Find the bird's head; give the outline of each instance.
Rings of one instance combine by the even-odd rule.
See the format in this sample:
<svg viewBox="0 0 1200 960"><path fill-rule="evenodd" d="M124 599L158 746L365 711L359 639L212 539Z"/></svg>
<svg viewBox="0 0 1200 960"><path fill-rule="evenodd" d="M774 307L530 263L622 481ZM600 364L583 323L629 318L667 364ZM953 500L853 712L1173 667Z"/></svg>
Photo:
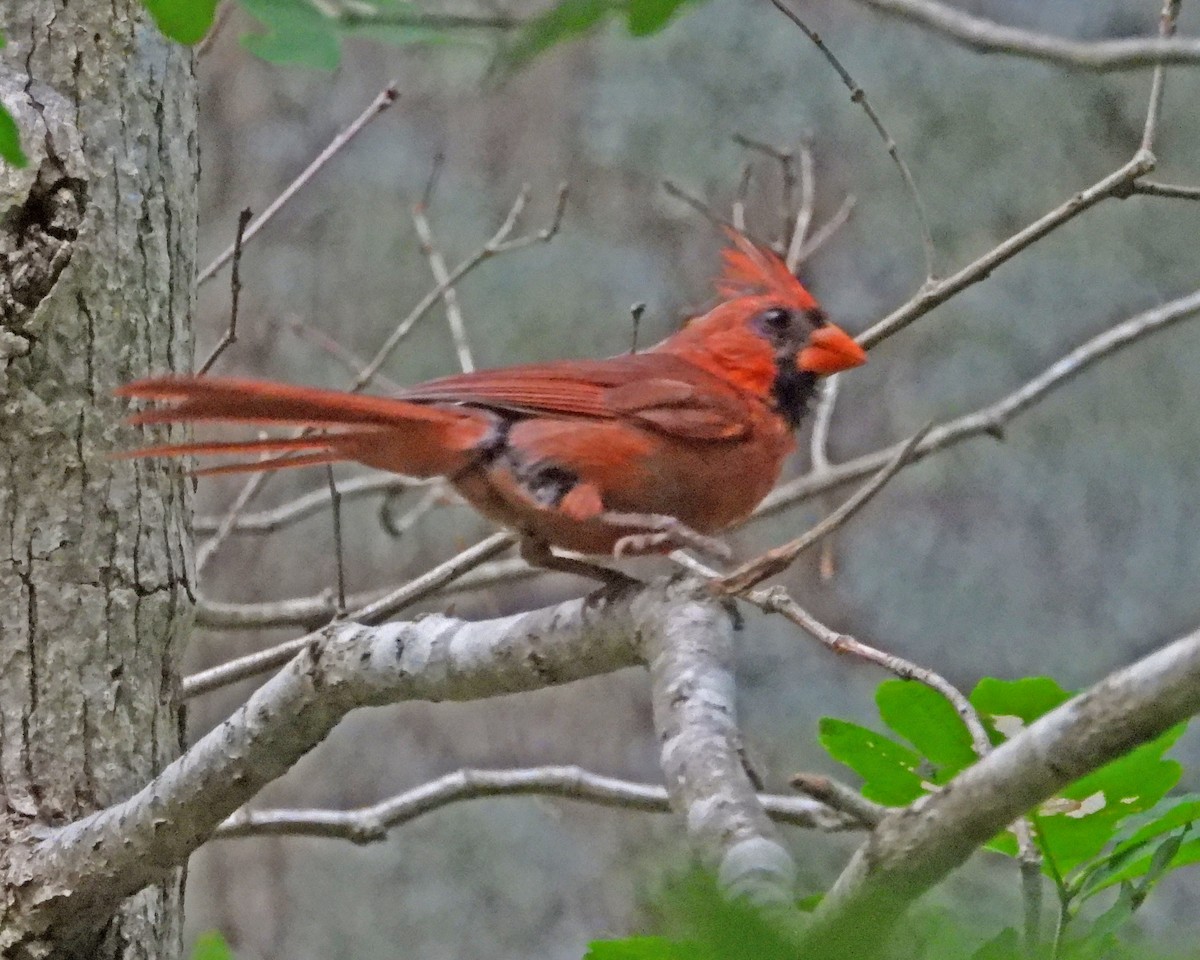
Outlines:
<svg viewBox="0 0 1200 960"><path fill-rule="evenodd" d="M798 423L813 392L818 377L848 370L866 362L866 352L844 330L829 322L820 305L773 252L760 248L742 235L731 231L731 246L724 251L724 270L716 285L723 302L692 321L672 339L672 349L742 387L763 396L770 395L790 422Z"/></svg>

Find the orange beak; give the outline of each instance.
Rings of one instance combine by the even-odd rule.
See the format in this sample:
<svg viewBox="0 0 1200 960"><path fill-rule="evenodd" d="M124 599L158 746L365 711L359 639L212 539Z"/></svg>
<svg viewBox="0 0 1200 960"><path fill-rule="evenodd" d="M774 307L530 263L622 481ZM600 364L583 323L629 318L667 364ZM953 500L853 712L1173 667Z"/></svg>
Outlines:
<svg viewBox="0 0 1200 960"><path fill-rule="evenodd" d="M820 375L834 374L859 366L866 362L866 353L858 343L839 327L830 324L817 329L810 335L807 345L800 352L797 358L797 365L800 370Z"/></svg>

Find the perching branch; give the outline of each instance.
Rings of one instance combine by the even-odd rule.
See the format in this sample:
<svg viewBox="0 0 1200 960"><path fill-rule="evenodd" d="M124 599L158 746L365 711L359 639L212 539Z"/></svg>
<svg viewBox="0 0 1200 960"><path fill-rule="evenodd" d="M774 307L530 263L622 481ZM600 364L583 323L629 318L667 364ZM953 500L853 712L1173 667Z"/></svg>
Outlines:
<svg viewBox="0 0 1200 960"><path fill-rule="evenodd" d="M1200 635L1198 631L1117 672L1035 722L973 766L963 771L946 787L888 815L858 851L819 908L806 938L813 956L866 956L872 944L886 943L888 930L906 907L1017 818L1073 782L1200 711ZM869 925L870 937L863 939L864 925Z"/></svg>
<svg viewBox="0 0 1200 960"><path fill-rule="evenodd" d="M356 623L335 624L310 639L288 665L252 694L248 701L132 798L58 829L25 835L14 844L8 871L21 878L27 912L21 922L30 930L66 942L115 903L161 877L188 857L226 818L324 738L348 711L358 707L412 700L472 700L551 686L643 663L642 637L673 624L676 609L693 619L705 616L706 605L695 597L696 585L674 583L605 597L574 600L552 607L474 624L434 614L412 623L393 623L373 629ZM657 648L681 640L678 630L669 629ZM720 607L709 599L713 629L719 629Z"/></svg>
<svg viewBox="0 0 1200 960"><path fill-rule="evenodd" d="M661 748L661 762L673 808L685 813L688 831L703 858L716 868L720 886L731 895L747 896L759 904L790 905L794 899L795 863L779 841L747 770L736 717L732 630L728 614L702 589L672 605L660 607L661 615L643 637L651 677L654 723Z"/></svg>
<svg viewBox="0 0 1200 960"><path fill-rule="evenodd" d="M780 546L769 550L720 579L715 585L725 594L738 594L748 590L764 580L785 570L803 552L840 527L869 502L906 464L912 462L915 451L931 429L931 425L922 428L907 441L899 445L899 449L874 478L837 508L799 537Z"/></svg>
<svg viewBox="0 0 1200 960"><path fill-rule="evenodd" d="M475 566L499 555L515 543L515 535L503 532L495 533L398 588L350 612L350 619L366 624L377 623L433 592ZM317 632L290 640L271 648L229 661L185 678L181 686L181 696L186 699L264 672L280 667L322 635L324 631Z"/></svg>

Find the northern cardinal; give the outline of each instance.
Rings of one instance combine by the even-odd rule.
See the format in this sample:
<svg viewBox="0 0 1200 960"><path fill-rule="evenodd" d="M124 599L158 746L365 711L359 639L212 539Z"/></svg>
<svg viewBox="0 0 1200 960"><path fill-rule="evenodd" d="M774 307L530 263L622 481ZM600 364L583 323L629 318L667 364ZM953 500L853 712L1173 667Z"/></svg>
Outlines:
<svg viewBox="0 0 1200 960"><path fill-rule="evenodd" d="M819 377L865 363L863 348L827 318L817 302L774 254L733 233L717 288L723 301L648 351L598 360L564 360L447 376L381 397L244 379L170 376L139 380L117 390L121 395L165 402L131 417L134 424L204 421L311 428L301 436L233 442L199 442L147 447L126 455L140 457L197 454L277 455L200 471L241 473L349 460L412 477L444 476L477 511L519 533L524 558L540 566L605 578L610 571L552 553L551 546L587 554L666 552L677 545L710 545L708 537L746 518L773 487Z"/></svg>

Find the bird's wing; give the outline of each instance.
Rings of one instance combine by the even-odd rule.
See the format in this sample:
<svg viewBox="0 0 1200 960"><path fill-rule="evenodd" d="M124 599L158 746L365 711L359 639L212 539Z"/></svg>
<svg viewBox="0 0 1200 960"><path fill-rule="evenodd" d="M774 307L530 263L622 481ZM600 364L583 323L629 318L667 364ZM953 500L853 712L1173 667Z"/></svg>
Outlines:
<svg viewBox="0 0 1200 960"><path fill-rule="evenodd" d="M744 400L733 387L708 372L669 354L651 352L599 360L572 360L527 365L448 376L401 391L395 398L418 403L461 403L527 415L552 415L604 420L631 419L658 432L687 439L728 440L744 436L750 429Z"/></svg>

